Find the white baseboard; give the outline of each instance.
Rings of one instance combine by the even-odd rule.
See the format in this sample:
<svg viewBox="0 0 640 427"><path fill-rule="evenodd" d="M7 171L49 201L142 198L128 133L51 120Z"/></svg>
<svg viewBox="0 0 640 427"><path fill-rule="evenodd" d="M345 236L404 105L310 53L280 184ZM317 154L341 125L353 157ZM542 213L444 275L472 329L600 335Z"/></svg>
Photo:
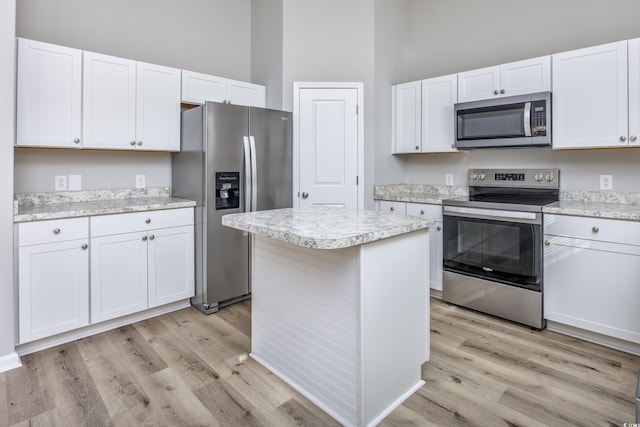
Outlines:
<svg viewBox="0 0 640 427"><path fill-rule="evenodd" d="M22 366L21 362L20 357L17 352L14 351L6 355L0 357L0 372L4 372L16 368L18 368Z"/></svg>

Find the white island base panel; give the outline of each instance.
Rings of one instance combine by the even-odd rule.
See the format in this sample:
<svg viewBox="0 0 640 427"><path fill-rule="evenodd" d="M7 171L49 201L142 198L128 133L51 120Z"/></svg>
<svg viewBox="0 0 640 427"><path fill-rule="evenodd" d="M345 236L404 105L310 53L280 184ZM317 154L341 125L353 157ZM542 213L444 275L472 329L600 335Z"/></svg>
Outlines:
<svg viewBox="0 0 640 427"><path fill-rule="evenodd" d="M342 424L348 426L374 426L423 385L420 366L429 359L428 246L426 229L340 250L311 249L256 235L252 238L252 357L286 382Z"/></svg>

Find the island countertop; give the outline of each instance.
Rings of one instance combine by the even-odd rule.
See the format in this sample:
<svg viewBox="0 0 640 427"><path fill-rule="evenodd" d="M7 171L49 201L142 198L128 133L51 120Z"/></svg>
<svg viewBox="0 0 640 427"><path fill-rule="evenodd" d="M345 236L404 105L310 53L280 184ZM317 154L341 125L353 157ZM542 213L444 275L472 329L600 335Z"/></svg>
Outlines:
<svg viewBox="0 0 640 427"><path fill-rule="evenodd" d="M434 224L434 220L363 210L354 210L332 207L313 207L311 208L291 208L231 214L222 216L222 224L229 227L256 234L304 247L318 249L335 249L351 247L427 228Z"/></svg>

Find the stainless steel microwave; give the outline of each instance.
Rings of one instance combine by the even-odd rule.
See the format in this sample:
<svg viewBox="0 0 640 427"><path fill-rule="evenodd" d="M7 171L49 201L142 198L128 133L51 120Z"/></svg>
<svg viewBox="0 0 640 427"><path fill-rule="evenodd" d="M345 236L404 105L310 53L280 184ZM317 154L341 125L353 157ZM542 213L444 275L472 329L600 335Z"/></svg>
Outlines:
<svg viewBox="0 0 640 427"><path fill-rule="evenodd" d="M460 103L455 104L455 131L456 136L455 145L457 149L495 148L526 147L538 147L551 146L551 91L539 93Z"/></svg>

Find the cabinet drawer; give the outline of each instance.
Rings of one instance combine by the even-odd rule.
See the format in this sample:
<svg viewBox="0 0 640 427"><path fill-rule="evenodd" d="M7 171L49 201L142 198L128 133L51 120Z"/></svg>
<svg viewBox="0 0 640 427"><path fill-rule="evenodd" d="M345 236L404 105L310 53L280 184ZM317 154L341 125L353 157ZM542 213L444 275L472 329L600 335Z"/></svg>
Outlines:
<svg viewBox="0 0 640 427"><path fill-rule="evenodd" d="M442 205L425 204L415 203L406 203L406 214L412 216L422 217L426 218L433 219L438 222L442 222L443 219L442 214Z"/></svg>
<svg viewBox="0 0 640 427"><path fill-rule="evenodd" d="M640 222L609 219L544 214L544 233L550 235L563 236L584 239L635 245L640 245Z"/></svg>
<svg viewBox="0 0 640 427"><path fill-rule="evenodd" d="M379 210L382 212L398 214L402 215L406 214L406 207L404 202L387 201L379 201Z"/></svg>
<svg viewBox="0 0 640 427"><path fill-rule="evenodd" d="M91 237L117 234L178 226L191 225L194 223L194 219L193 208L181 208L179 209L171 209L140 212L108 215L91 217Z"/></svg>
<svg viewBox="0 0 640 427"><path fill-rule="evenodd" d="M80 218L73 218L19 223L18 228L18 241L19 246L25 246L37 244L50 243L66 241L77 239L85 239L89 237L88 218L84 217Z"/></svg>

